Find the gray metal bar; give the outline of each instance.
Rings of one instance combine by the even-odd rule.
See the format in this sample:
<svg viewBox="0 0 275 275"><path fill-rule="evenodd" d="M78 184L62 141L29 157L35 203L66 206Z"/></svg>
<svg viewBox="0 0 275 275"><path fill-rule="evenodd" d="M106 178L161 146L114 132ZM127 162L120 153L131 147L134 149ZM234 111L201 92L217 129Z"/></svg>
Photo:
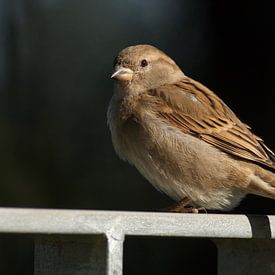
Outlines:
<svg viewBox="0 0 275 275"><path fill-rule="evenodd" d="M122 275L123 267L123 249L124 235L115 233L116 234L109 234L107 235L108 243L107 270L107 274L110 275Z"/></svg>
<svg viewBox="0 0 275 275"><path fill-rule="evenodd" d="M134 212L98 211L68 210L24 209L18 209L2 208L0 211L0 233L21 233L44 234L105 234L111 230L120 232L118 234L138 236L169 236L192 237L221 238L267 238L275 238L275 216L256 216L236 215L204 214L188 214L166 213Z"/></svg>
<svg viewBox="0 0 275 275"><path fill-rule="evenodd" d="M128 235L137 236L168 236L210 238L215 240L218 248L218 272L223 275L232 274L236 275L243 274L255 275L260 274L275 274L275 216L220 215L216 214L187 214L165 213L133 212L101 211L29 209L0 208L0 233L28 233L35 236L35 275L68 274L93 274L122 275L123 261L123 247L124 237Z"/></svg>

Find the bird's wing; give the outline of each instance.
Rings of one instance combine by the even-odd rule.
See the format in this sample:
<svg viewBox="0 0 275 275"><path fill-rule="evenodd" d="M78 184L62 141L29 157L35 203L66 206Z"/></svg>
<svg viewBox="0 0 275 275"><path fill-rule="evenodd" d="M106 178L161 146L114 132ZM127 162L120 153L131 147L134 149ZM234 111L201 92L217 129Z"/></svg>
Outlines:
<svg viewBox="0 0 275 275"><path fill-rule="evenodd" d="M263 140L255 135L250 131L250 127L240 121L232 111L210 90L201 84L187 77L177 83L170 85L164 85L156 89L150 90L150 96L154 96L154 101L157 105L157 115L167 123L177 128L183 132L193 135L225 152L239 157L248 160L262 164L275 169L275 154L264 144Z"/></svg>

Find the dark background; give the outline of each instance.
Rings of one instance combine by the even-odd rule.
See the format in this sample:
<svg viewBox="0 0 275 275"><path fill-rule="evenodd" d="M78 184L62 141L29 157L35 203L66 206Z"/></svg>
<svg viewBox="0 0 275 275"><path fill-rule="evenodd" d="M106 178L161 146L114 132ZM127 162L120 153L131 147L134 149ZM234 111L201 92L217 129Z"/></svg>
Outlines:
<svg viewBox="0 0 275 275"><path fill-rule="evenodd" d="M0 0L0 206L128 210L149 210L167 206L171 203L170 199L154 190L148 182L140 176L136 170L118 159L113 150L109 132L106 125L106 110L112 94L112 83L110 76L114 57L124 47L135 44L148 43L159 47L174 59L186 74L203 83L216 92L271 148L275 150L275 25L274 21L275 11L271 1L251 1L155 0L102 1L42 0ZM128 239L126 243L125 274L215 274L216 255L215 246L206 240L162 239ZM0 240L0 274L32 274L33 244L28 237L2 236ZM251 196L244 201L234 213L252 213L275 214L275 203L271 200Z"/></svg>

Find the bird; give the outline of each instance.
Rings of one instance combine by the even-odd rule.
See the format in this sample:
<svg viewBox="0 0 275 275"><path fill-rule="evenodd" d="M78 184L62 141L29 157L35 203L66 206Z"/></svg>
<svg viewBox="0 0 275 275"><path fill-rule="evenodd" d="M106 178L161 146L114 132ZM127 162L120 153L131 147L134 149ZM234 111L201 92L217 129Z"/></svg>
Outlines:
<svg viewBox="0 0 275 275"><path fill-rule="evenodd" d="M119 52L114 61L112 77L114 81L114 90L107 110L107 121L111 134L113 146L118 156L136 167L139 172L158 190L164 193L174 200L175 204L167 208L167 211L183 213L198 213L202 209L208 210L229 211L235 208L247 194L253 194L269 198L275 199L275 154L267 147L262 139L254 134L249 126L241 121L235 114L215 93L199 82L185 75L178 65L165 53L152 45L142 44L128 47Z"/></svg>

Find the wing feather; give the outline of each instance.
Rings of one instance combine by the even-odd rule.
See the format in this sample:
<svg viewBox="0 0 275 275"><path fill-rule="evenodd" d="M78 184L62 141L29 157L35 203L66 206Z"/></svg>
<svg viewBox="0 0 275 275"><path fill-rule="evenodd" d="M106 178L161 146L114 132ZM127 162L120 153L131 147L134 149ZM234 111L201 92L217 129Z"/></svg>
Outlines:
<svg viewBox="0 0 275 275"><path fill-rule="evenodd" d="M164 85L156 89L150 91L150 96L154 97L154 102L157 102L157 115L163 119L166 123L170 124L185 133L191 134L229 154L248 160L262 164L275 169L275 154L264 144L263 140L252 133L249 126L241 122L231 110L214 93L200 83L193 80L190 78L186 77L177 83L172 85Z"/></svg>

